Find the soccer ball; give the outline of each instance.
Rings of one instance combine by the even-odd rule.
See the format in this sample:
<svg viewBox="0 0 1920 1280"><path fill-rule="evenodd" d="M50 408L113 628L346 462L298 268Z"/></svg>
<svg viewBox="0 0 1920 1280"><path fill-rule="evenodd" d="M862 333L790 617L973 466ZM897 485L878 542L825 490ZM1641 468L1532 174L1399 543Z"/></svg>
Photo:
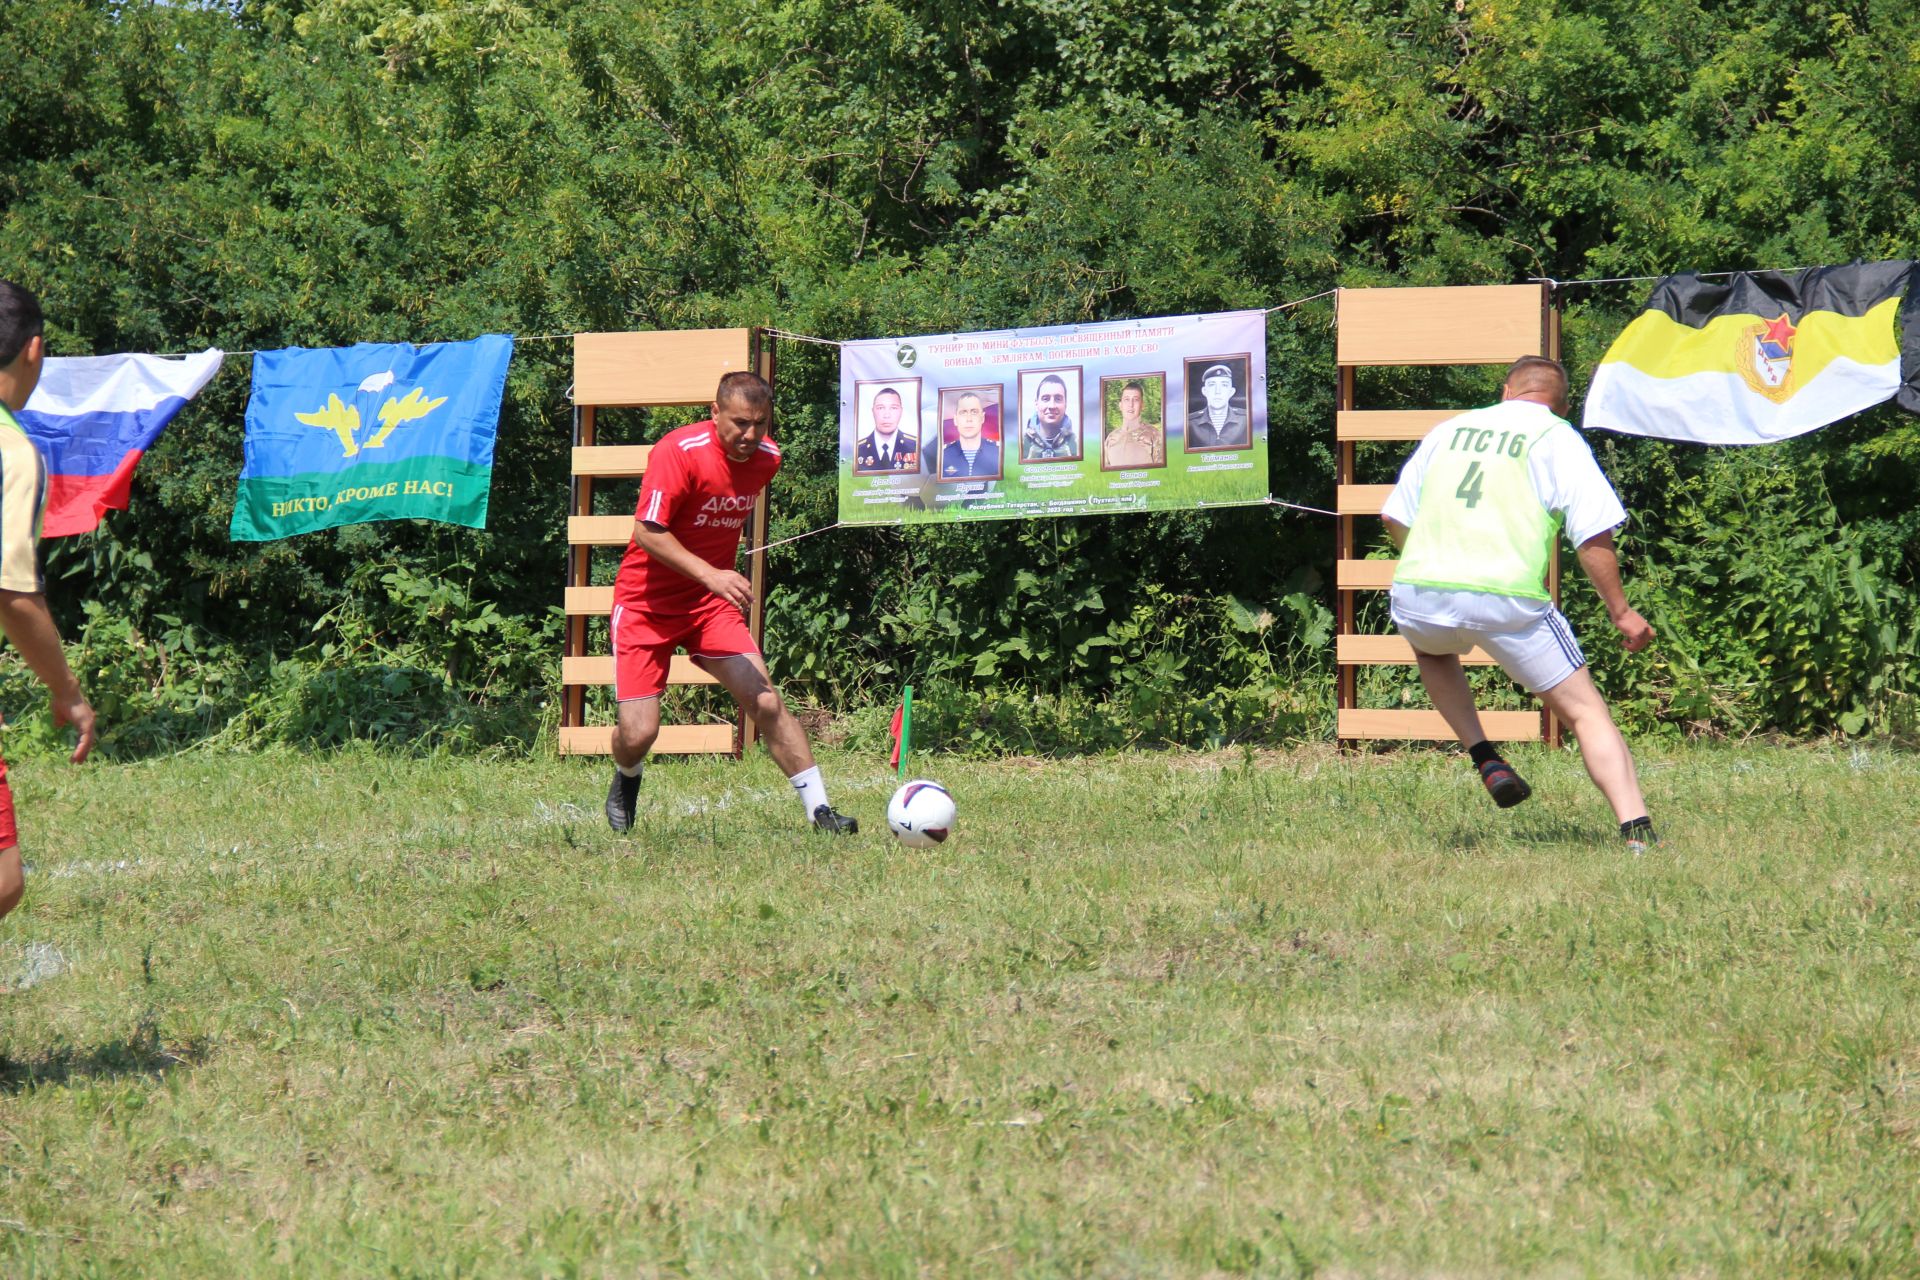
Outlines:
<svg viewBox="0 0 1920 1280"><path fill-rule="evenodd" d="M894 835L906 846L918 848L930 847L947 839L952 829L956 813L955 803L949 792L939 784L928 780L915 780L902 785L893 795L887 809L888 824Z"/></svg>

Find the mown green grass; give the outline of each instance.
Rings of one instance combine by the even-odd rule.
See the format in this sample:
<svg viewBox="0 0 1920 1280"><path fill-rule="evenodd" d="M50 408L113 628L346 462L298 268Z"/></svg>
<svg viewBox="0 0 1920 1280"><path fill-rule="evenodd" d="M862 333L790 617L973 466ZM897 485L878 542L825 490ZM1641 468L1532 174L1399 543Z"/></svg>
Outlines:
<svg viewBox="0 0 1920 1280"><path fill-rule="evenodd" d="M649 772L636 839L604 830L600 763L203 756L80 770L35 761L13 768L33 868L28 905L0 926L0 983L33 943L57 944L72 970L0 1000L0 1275L739 1275L1902 1276L1920 1273L1920 892L1915 892L1920 761L1870 749L1719 749L1650 751L1642 765L1667 846L1631 859L1571 754L1519 753L1537 798L1509 815L1492 809L1462 761L1435 753L1158 756L928 765L961 799L961 835L935 852L902 851L878 830L890 779L873 760L825 756L836 799L872 829L839 844L798 829L799 807L770 763L667 762Z"/></svg>

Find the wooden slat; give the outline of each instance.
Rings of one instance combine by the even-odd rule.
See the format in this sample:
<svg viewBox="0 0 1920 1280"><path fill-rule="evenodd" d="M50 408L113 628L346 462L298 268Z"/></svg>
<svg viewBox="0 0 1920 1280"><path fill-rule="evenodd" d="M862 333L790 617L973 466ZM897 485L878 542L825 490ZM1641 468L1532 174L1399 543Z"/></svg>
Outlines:
<svg viewBox="0 0 1920 1280"><path fill-rule="evenodd" d="M611 655L567 655L562 658L562 685L610 686L614 680L614 660ZM668 679L670 685L716 685L717 679L686 656L677 654L671 657Z"/></svg>
<svg viewBox="0 0 1920 1280"><path fill-rule="evenodd" d="M611 614L614 588L610 586L570 587L565 589L565 613L570 616L607 616Z"/></svg>
<svg viewBox="0 0 1920 1280"><path fill-rule="evenodd" d="M1336 510L1341 515L1378 515L1392 491L1394 485L1370 485L1350 484L1336 486Z"/></svg>
<svg viewBox="0 0 1920 1280"><path fill-rule="evenodd" d="M635 522L632 516L576 516L568 517L568 540L571 545L602 546L624 546L631 540Z"/></svg>
<svg viewBox="0 0 1920 1280"><path fill-rule="evenodd" d="M574 336L574 398L575 404L614 407L709 404L722 374L751 368L751 331L745 328L639 333L581 333Z"/></svg>
<svg viewBox="0 0 1920 1280"><path fill-rule="evenodd" d="M571 469L574 476L617 477L635 477L643 475L652 445L617 445L613 446L580 446L572 448Z"/></svg>
<svg viewBox="0 0 1920 1280"><path fill-rule="evenodd" d="M1336 656L1338 662L1350 665L1381 665L1412 664L1417 660L1408 641L1400 635L1343 635L1337 637ZM1477 646L1461 657L1463 663L1469 665L1491 665L1495 660L1482 649Z"/></svg>
<svg viewBox="0 0 1920 1280"><path fill-rule="evenodd" d="M1351 410L1336 412L1336 439L1343 441L1416 441L1422 439L1437 424L1458 415L1462 410Z"/></svg>
<svg viewBox="0 0 1920 1280"><path fill-rule="evenodd" d="M1455 737L1438 711L1397 709L1349 709L1338 711L1337 736L1342 739L1398 739L1432 741L1452 741ZM1483 711L1478 714L1483 728L1493 741L1540 741L1542 718L1537 711Z"/></svg>
<svg viewBox="0 0 1920 1280"><path fill-rule="evenodd" d="M733 725L663 725L651 750L653 754L732 754L735 749L735 731ZM561 755L607 755L611 753L613 726L577 726L560 728L558 735L558 748Z"/></svg>
<svg viewBox="0 0 1920 1280"><path fill-rule="evenodd" d="M1394 573L1398 564L1398 560L1341 560L1336 562L1336 587L1342 590L1386 590L1392 586Z"/></svg>
<svg viewBox="0 0 1920 1280"><path fill-rule="evenodd" d="M1541 354L1546 340L1546 285L1531 284L1509 286L1343 289L1338 292L1337 363L1344 365L1419 365L1507 363L1525 354Z"/></svg>

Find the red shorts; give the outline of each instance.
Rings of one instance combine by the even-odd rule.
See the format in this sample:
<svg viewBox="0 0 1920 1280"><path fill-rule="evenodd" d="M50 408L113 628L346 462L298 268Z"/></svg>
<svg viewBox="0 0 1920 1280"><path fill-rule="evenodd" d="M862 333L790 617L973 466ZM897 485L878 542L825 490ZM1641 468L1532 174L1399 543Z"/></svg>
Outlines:
<svg viewBox="0 0 1920 1280"><path fill-rule="evenodd" d="M7 770L4 761L0 761L0 851L16 847L18 843L17 830L12 795L7 780Z"/></svg>
<svg viewBox="0 0 1920 1280"><path fill-rule="evenodd" d="M612 644L615 663L615 698L621 701L661 696L666 687L671 657L676 647L684 646L692 658L718 658L760 654L740 609L717 597L711 597L688 614L647 615L628 605L616 604L611 615Z"/></svg>

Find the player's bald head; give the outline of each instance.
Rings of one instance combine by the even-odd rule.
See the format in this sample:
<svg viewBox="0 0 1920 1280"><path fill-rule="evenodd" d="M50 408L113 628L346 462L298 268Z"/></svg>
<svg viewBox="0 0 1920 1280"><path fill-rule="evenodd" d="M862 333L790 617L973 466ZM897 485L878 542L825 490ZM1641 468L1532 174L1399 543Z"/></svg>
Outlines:
<svg viewBox="0 0 1920 1280"><path fill-rule="evenodd" d="M715 395L715 404L730 403L747 408L759 408L771 406L772 400L772 387L762 376L752 371L733 371L726 374L720 379Z"/></svg>
<svg viewBox="0 0 1920 1280"><path fill-rule="evenodd" d="M1503 385L1503 400L1523 399L1543 404L1564 415L1568 406L1569 380L1566 370L1560 362L1541 356L1523 356L1511 365Z"/></svg>

